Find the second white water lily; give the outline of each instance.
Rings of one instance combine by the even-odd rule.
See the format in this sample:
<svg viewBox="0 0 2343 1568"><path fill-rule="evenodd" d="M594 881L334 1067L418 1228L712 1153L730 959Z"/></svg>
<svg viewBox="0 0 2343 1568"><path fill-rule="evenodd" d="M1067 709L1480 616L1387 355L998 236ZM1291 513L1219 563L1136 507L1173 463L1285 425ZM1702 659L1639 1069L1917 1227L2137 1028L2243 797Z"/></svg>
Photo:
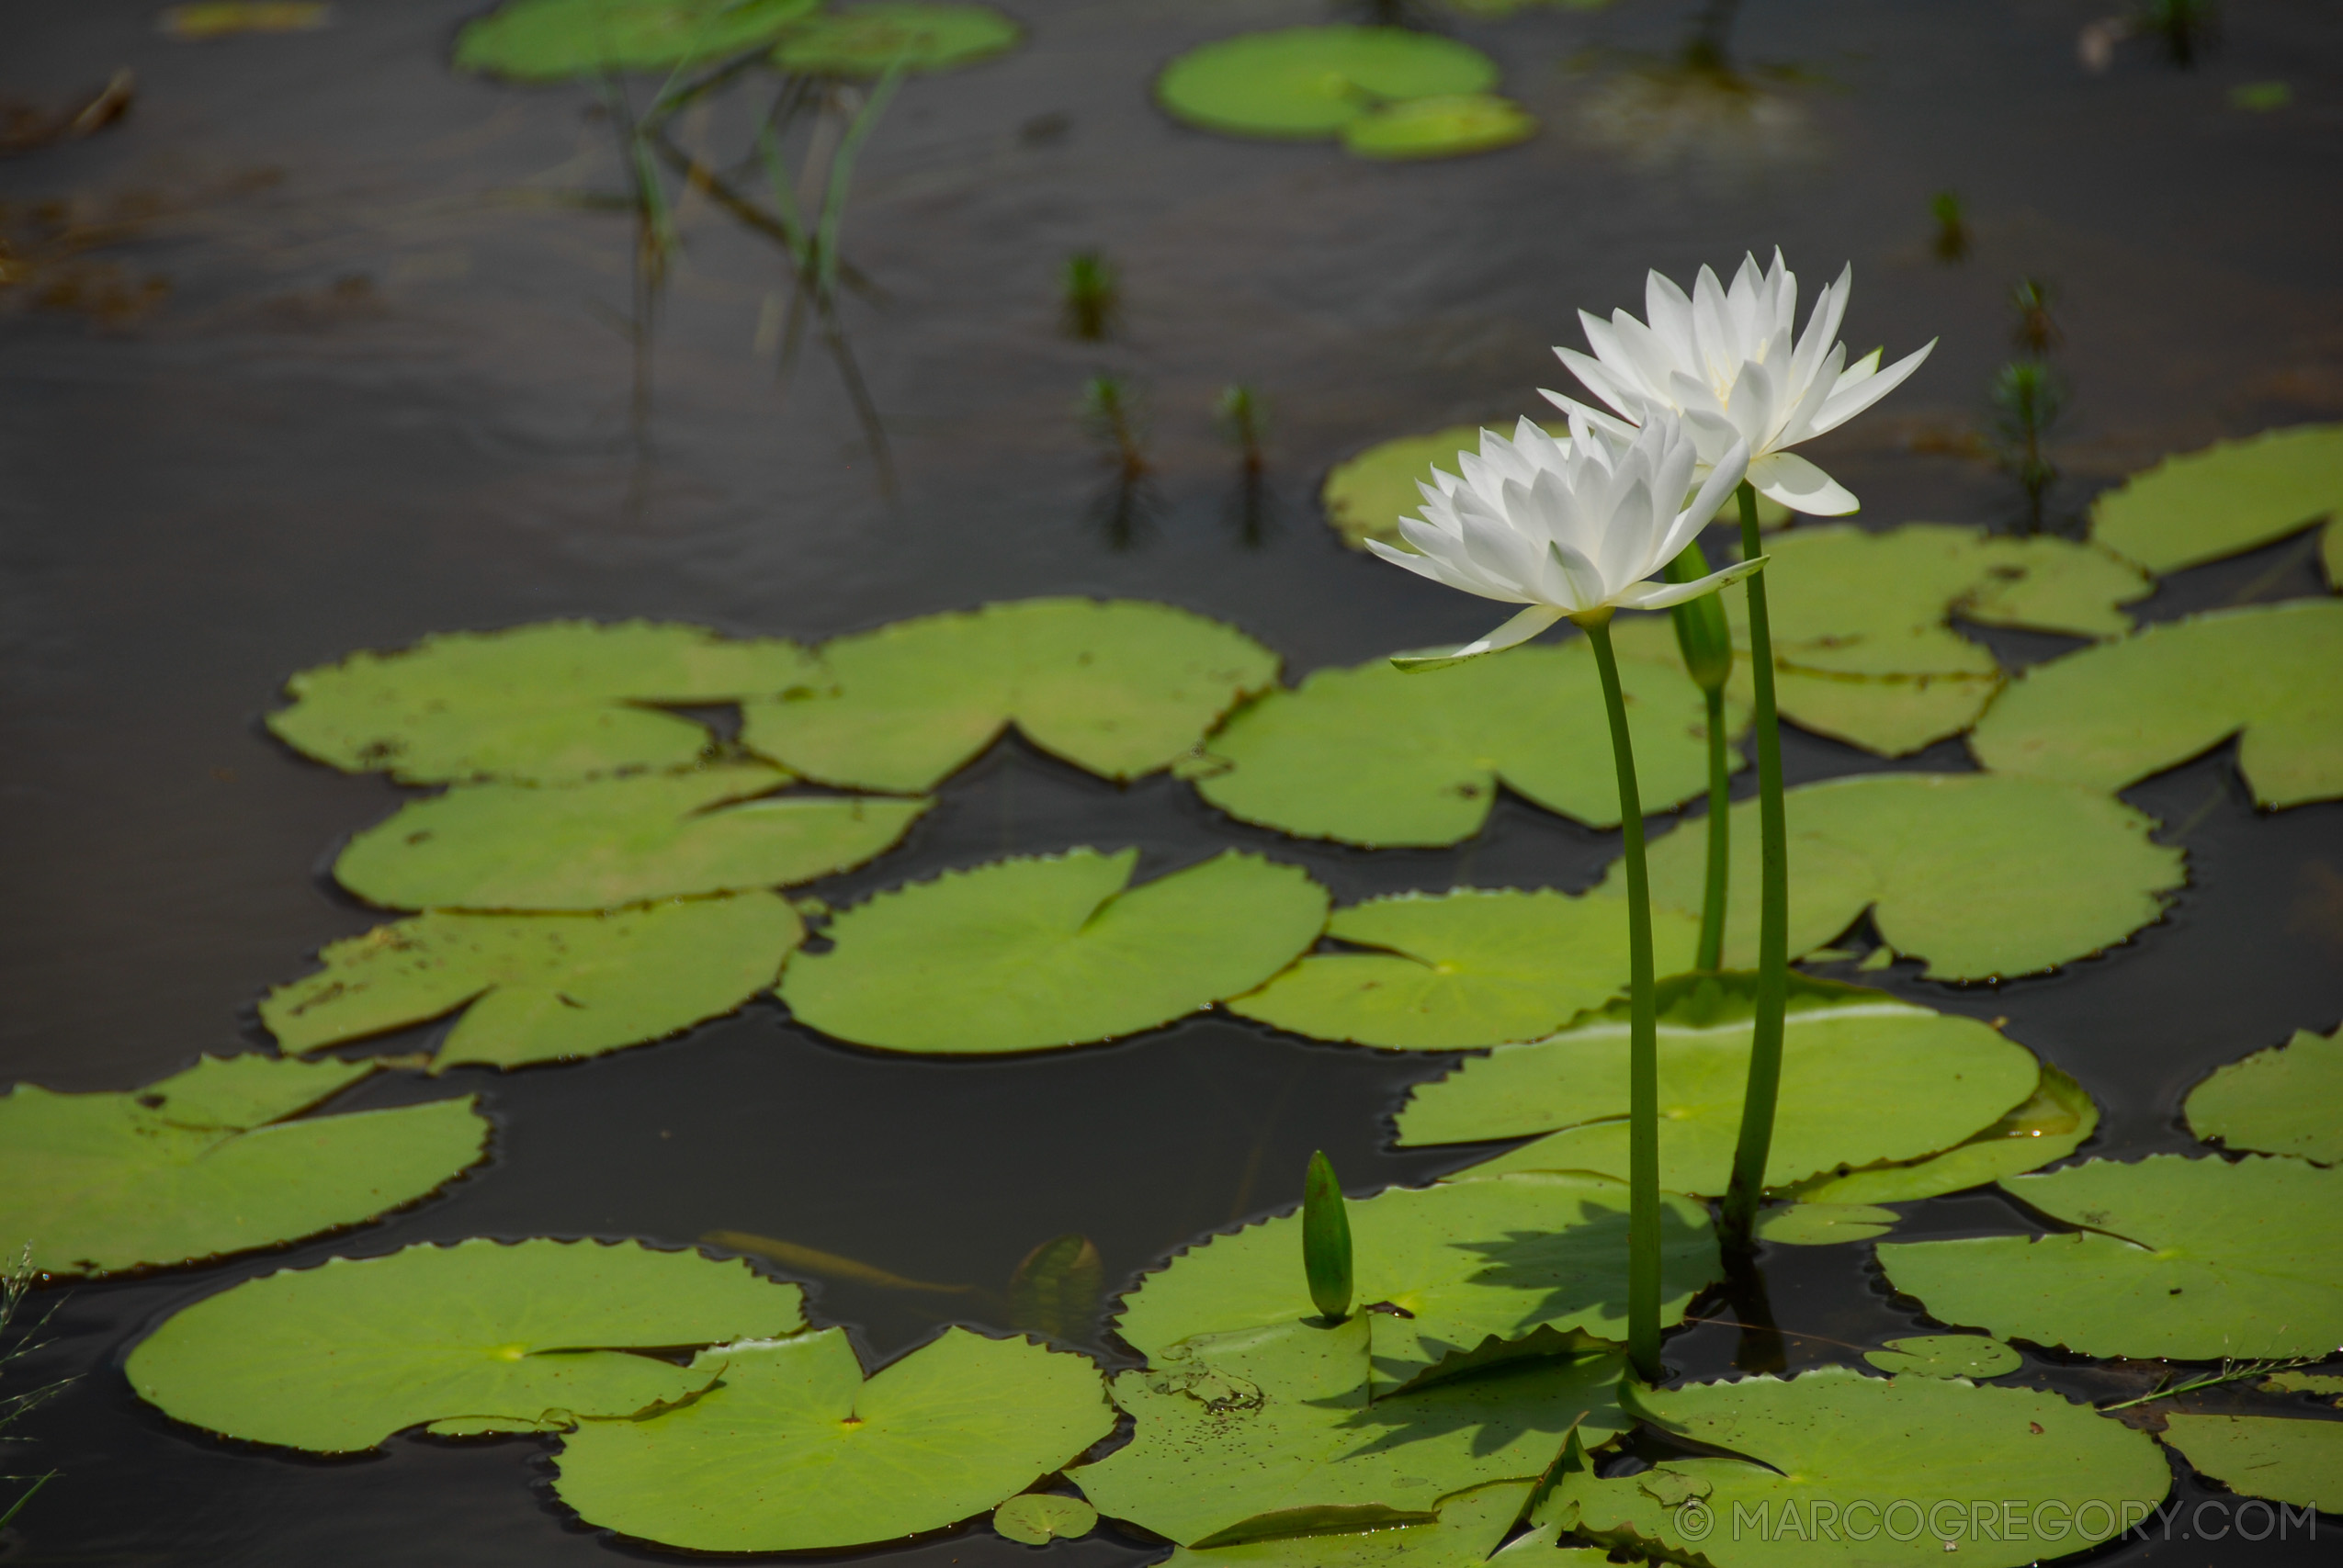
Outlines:
<svg viewBox="0 0 2343 1568"><path fill-rule="evenodd" d="M1741 480L1749 461L1747 446L1735 442L1722 452L1695 493L1692 489L1703 458L1696 440L1679 417L1663 410L1636 429L1606 432L1574 412L1568 439L1557 439L1524 418L1511 441L1484 430L1479 453L1459 452L1457 476L1434 468L1421 517L1400 520L1400 534L1416 554L1370 539L1369 547L1387 560L1443 584L1483 597L1529 606L1487 636L1448 653L1397 661L1421 668L1492 652L1524 641L1566 617L1607 616L1613 608L1659 609L1707 593L1759 570L1761 560L1744 562L1685 584L1651 581L1698 535Z"/></svg>
<svg viewBox="0 0 2343 1568"><path fill-rule="evenodd" d="M1728 289L1703 266L1690 297L1656 270L1647 277L1647 323L1620 309L1609 321L1579 312L1593 356L1565 347L1555 350L1578 378L1619 416L1613 417L1550 390L1543 394L1573 415L1617 431L1646 423L1659 412L1675 411L1691 425L1704 462L1718 462L1737 442L1749 452L1748 479L1756 491L1800 513L1833 516L1856 511L1858 500L1820 468L1787 448L1836 428L1878 401L1919 367L1934 347L1933 342L1883 370L1876 351L1851 367L1836 336L1851 290L1851 265L1820 293L1804 333L1794 338L1797 283L1777 249L1771 269L1762 273L1748 255Z"/></svg>

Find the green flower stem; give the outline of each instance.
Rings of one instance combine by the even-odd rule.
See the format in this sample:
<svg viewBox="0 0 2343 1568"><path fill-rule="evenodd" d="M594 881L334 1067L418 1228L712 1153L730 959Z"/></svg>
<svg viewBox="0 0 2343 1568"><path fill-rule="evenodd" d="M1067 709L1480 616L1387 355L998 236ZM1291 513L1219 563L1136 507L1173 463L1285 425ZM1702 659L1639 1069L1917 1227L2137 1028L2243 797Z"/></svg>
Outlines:
<svg viewBox="0 0 2343 1568"><path fill-rule="evenodd" d="M1708 973L1721 970L1729 876L1729 781L1727 740L1723 693L1720 687L1705 690L1709 776L1704 890L1695 968Z"/></svg>
<svg viewBox="0 0 2343 1568"><path fill-rule="evenodd" d="M1643 821L1626 712L1609 627L1608 609L1579 621L1595 653L1608 711L1617 776L1627 886L1631 979L1628 1325L1630 1358L1637 1376L1654 1383L1661 1377L1659 1316L1661 1280L1658 1128L1658 1077L1654 962Z"/></svg>
<svg viewBox="0 0 2343 1568"><path fill-rule="evenodd" d="M1721 969L1729 872L1729 779L1723 694L1735 659L1731 636L1720 595L1712 593L1672 606L1673 627L1688 674L1703 692L1706 705L1709 775L1706 875L1696 969L1709 973ZM1668 581L1681 583L1696 581L1709 575L1709 565L1696 541L1687 546L1664 570Z"/></svg>
<svg viewBox="0 0 2343 1568"><path fill-rule="evenodd" d="M1753 1246L1756 1213L1762 1197L1778 1099L1786 999L1788 888L1786 826L1765 575L1761 572L1746 580L1759 775L1760 850L1759 961L1750 1064L1730 1183L1722 1207L1722 1239L1727 1247L1745 1251ZM1745 481L1737 490L1744 559L1763 553L1754 489Z"/></svg>

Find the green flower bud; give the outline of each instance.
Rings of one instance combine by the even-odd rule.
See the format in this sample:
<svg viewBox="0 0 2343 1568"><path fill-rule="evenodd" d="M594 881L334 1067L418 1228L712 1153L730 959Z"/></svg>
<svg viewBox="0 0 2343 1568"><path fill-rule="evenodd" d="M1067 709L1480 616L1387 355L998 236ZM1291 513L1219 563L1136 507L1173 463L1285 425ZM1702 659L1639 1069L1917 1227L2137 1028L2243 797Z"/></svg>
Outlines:
<svg viewBox="0 0 2343 1568"><path fill-rule="evenodd" d="M1353 1251L1344 1197L1330 1162L1321 1151L1312 1155L1307 1174L1303 1212L1303 1247L1305 1269L1311 1300L1326 1322L1341 1322L1348 1316L1353 1292Z"/></svg>
<svg viewBox="0 0 2343 1568"><path fill-rule="evenodd" d="M1704 691L1722 689L1733 669L1734 649L1720 593L1711 592L1673 606L1670 611L1678 641L1689 674ZM1664 577L1670 582L1690 582L1709 575L1709 569L1698 542L1693 542L1671 560L1665 569Z"/></svg>

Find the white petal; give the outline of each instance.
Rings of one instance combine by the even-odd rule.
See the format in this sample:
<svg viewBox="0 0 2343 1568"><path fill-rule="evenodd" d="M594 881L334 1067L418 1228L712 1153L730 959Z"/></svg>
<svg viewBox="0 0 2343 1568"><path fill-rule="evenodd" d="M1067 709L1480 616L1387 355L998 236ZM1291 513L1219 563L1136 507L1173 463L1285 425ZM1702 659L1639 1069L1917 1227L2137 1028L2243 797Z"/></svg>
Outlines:
<svg viewBox="0 0 2343 1568"><path fill-rule="evenodd" d="M1811 462L1793 452L1777 452L1756 458L1749 466L1748 479L1756 491L1800 513L1822 516L1846 515L1859 510L1859 500Z"/></svg>
<svg viewBox="0 0 2343 1568"><path fill-rule="evenodd" d="M1938 340L1932 340L1920 350L1872 377L1851 386L1842 383L1817 413L1812 423L1816 434L1837 427L1879 400L1907 378L1930 355Z"/></svg>
<svg viewBox="0 0 2343 1568"><path fill-rule="evenodd" d="M1693 322L1693 307L1683 290L1655 270L1647 275L1647 321L1675 362L1687 368L1700 365Z"/></svg>
<svg viewBox="0 0 2343 1568"><path fill-rule="evenodd" d="M1613 603L1622 608L1657 610L1694 599L1743 580L1761 570L1770 557L1761 556L1749 561L1737 563L1689 583L1653 581L1636 584L1613 596Z"/></svg>
<svg viewBox="0 0 2343 1568"><path fill-rule="evenodd" d="M1669 531L1659 566L1672 559L1715 517L1727 498L1746 476L1750 464L1747 446L1737 442L1717 462L1692 500L1675 519Z"/></svg>
<svg viewBox="0 0 2343 1568"><path fill-rule="evenodd" d="M1817 299L1805 332L1797 344L1794 360L1798 371L1800 388L1812 378L1835 340L1851 289L1851 263L1848 263L1839 278L1826 288Z"/></svg>
<svg viewBox="0 0 2343 1568"><path fill-rule="evenodd" d="M1514 615L1480 639L1446 651L1392 656L1390 662L1403 671L1413 672L1439 669L1522 643L1557 623L1566 612L1547 605L1534 605Z"/></svg>
<svg viewBox="0 0 2343 1568"><path fill-rule="evenodd" d="M1633 434L1634 425L1550 389L1540 389L1540 394L1573 418L1591 427L1617 436L1625 437Z"/></svg>

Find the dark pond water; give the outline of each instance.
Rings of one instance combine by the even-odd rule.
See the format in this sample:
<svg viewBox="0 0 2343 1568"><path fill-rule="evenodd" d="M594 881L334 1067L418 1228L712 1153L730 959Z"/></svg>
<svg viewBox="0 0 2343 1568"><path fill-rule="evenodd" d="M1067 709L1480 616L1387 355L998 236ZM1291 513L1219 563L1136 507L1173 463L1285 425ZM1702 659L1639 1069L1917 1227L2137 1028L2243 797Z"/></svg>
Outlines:
<svg viewBox="0 0 2343 1568"><path fill-rule="evenodd" d="M1641 276L1783 243L1812 286L1854 260L1853 346L1944 339L1922 376L1816 457L1865 498L1869 520L2010 521L2010 481L1945 449L1981 423L2020 273L2055 280L2073 401L2052 518L2161 452L2343 409L2343 10L2304 0L2232 8L2219 53L2188 73L2128 42L2102 75L2078 66L2074 39L2111 0L1751 0L1736 45L1773 100L1762 123L1657 162L1603 140L1624 73L1681 47L1693 7L1641 3L1461 27L1548 129L1501 155L1405 167L1185 132L1149 107L1151 72L1195 41L1327 15L1313 0L1016 0L1031 45L999 63L910 85L866 154L849 248L886 297L847 310L900 478L887 500L827 363L809 353L785 403L755 325L780 276L771 253L696 204L661 327L648 441L628 431L628 220L557 198L617 179L585 91L518 91L451 76L441 64L463 0L340 0L327 31L188 46L158 36L150 2L13 6L0 96L57 102L130 66L140 96L122 127L0 165L7 231L21 247L56 227L37 203L133 221L45 275L85 309L17 305L0 323L6 900L0 1076L64 1089L124 1088L260 1040L250 1006L322 943L374 923L322 874L341 837L391 809L396 791L300 762L255 723L291 670L437 629L638 614L810 637L988 598L1083 592L1161 598L1237 622L1304 671L1484 630L1477 604L1339 549L1309 499L1328 465L1382 437L1530 410L1577 308L1637 301ZM661 1556L582 1529L549 1498L542 1446L394 1440L379 1458L311 1462L212 1440L141 1405L118 1370L135 1337L186 1301L283 1264L473 1235L632 1235L681 1244L716 1227L777 1235L920 1279L997 1285L1036 1241L1081 1230L1123 1280L1206 1231L1295 1201L1307 1151L1326 1147L1355 1192L1432 1175L1445 1158L1388 1151L1388 1112L1443 1062L1312 1044L1210 1017L1079 1054L949 1064L885 1058L815 1039L765 1002L675 1042L563 1069L449 1076L496 1118L495 1158L436 1200L356 1234L214 1269L74 1288L35 1372L80 1374L9 1468L60 1471L7 1543L24 1562L470 1565ZM2108 1110L2095 1153L2185 1148L2179 1099L2213 1065L2343 1017L2343 807L2256 815L2224 752L2132 792L2189 849L2191 886L2166 921L2060 976L1961 990L1885 975L1900 994L1988 1017L2078 1077ZM823 892L833 897L1013 851L1133 844L1159 869L1243 843L1305 863L1343 899L1401 886L1591 884L1613 842L1507 800L1485 834L1453 852L1353 853L1234 826L1166 779L1117 791L1008 742L959 778L900 852ZM1775 1254L1766 1274L1792 1365L1839 1357L1910 1322L1859 1247ZM1082 380L1105 370L1143 389L1156 481L1145 528L1121 549L1097 525L1102 467L1073 411ZM1253 546L1230 522L1238 470L1208 412L1230 380L1271 400L1271 519ZM2320 591L2297 542L2173 580L2149 615ZM1123 266L1127 332L1101 346L1057 336L1052 279L1066 254L1096 246ZM924 1299L829 1283L813 1305L885 1359L935 1329ZM2310 1563L2318 1546L2171 1541L2105 1548L2124 1563ZM1975 1195L1910 1206L1909 1235L2005 1229L2007 1207ZM939 1568L1022 1554L978 1526L892 1554ZM1930 195L1963 192L1975 245L1959 266L1931 254ZM1790 737L1792 782L1878 765L1834 743ZM1670 1342L1689 1371L1728 1367L1738 1331L1718 1324ZM1135 1562L1156 1549L1107 1535L1052 1550L1066 1563ZM2077 1396L2111 1393L2126 1374L2038 1364L2040 1377ZM2284 78L2293 107L2260 114L2230 107L2232 85ZM152 279L168 293L135 321L101 307ZM738 144L739 114L722 109L683 134ZM2012 663L2055 651L2057 638L1991 637ZM386 1078L354 1103L437 1092ZM1897 765L1965 768L1957 744Z"/></svg>

